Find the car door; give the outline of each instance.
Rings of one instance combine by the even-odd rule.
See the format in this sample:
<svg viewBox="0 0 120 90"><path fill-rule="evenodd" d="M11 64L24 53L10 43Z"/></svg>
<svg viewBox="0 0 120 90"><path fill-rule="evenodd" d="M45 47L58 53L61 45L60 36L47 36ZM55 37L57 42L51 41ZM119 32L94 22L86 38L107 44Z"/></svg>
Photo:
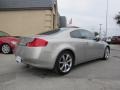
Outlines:
<svg viewBox="0 0 120 90"><path fill-rule="evenodd" d="M75 64L79 64L80 63L85 62L85 56L86 58L85 54L86 50L85 52L85 46L87 43L87 41L82 39L81 38L80 30L78 29L79 30L75 30L71 32L70 31L70 35L72 38L72 44L74 45L75 49L76 60Z"/></svg>
<svg viewBox="0 0 120 90"><path fill-rule="evenodd" d="M94 40L90 39L92 40L88 39L88 44L86 46L87 51L86 49L88 60L90 60L100 58L103 56L104 50L104 46L101 42Z"/></svg>
<svg viewBox="0 0 120 90"><path fill-rule="evenodd" d="M86 50L85 55L86 55L85 58L86 61L92 60L97 58L100 57L101 53L102 55L102 47L99 42L96 41L95 38L94 34L86 30L81 30L81 38L82 38L88 43L84 46L85 48L85 52Z"/></svg>

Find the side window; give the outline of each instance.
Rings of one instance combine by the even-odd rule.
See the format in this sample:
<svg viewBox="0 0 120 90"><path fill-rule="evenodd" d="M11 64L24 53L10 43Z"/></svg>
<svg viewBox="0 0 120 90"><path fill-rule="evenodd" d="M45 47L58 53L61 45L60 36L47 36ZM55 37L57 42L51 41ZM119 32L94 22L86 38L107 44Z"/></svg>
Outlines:
<svg viewBox="0 0 120 90"><path fill-rule="evenodd" d="M91 40L95 39L95 38L94 34L89 31L85 30L80 30L81 36L81 38L90 39Z"/></svg>
<svg viewBox="0 0 120 90"><path fill-rule="evenodd" d="M0 36L9 36L7 33L0 31Z"/></svg>
<svg viewBox="0 0 120 90"><path fill-rule="evenodd" d="M80 32L80 30L77 30L70 32L70 36L73 38L80 38L81 37Z"/></svg>
<svg viewBox="0 0 120 90"><path fill-rule="evenodd" d="M88 31L87 30L88 36L87 38L92 40L96 38L95 37L94 34Z"/></svg>
<svg viewBox="0 0 120 90"><path fill-rule="evenodd" d="M81 38L86 39L87 39L88 34L87 34L85 30L80 30L81 36Z"/></svg>
<svg viewBox="0 0 120 90"><path fill-rule="evenodd" d="M86 30L79 29L79 30L72 31L70 34L71 37L74 38L89 39L91 40L95 39L95 38L94 34Z"/></svg>

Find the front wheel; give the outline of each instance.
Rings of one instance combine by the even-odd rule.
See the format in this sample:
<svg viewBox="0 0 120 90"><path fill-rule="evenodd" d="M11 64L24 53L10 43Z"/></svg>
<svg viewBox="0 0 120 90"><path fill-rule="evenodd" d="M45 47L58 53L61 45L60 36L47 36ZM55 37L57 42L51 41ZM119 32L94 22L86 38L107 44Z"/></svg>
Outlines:
<svg viewBox="0 0 120 90"><path fill-rule="evenodd" d="M110 50L107 46L104 52L104 55L103 60L108 60L110 55Z"/></svg>
<svg viewBox="0 0 120 90"><path fill-rule="evenodd" d="M66 74L70 72L73 66L73 62L74 58L73 54L69 51L64 51L58 55L55 65L54 69L56 73L62 74L62 75Z"/></svg>

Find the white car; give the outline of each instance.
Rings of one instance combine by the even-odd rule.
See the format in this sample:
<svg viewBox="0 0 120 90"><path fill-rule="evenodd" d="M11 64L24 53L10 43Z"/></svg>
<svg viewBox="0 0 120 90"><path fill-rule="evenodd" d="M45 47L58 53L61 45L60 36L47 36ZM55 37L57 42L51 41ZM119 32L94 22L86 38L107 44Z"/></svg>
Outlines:
<svg viewBox="0 0 120 90"><path fill-rule="evenodd" d="M103 41L98 41L94 35L94 34L89 31L79 28L60 28L60 29L47 32L38 35L27 37L22 37L18 47L17 47L15 55L16 55L16 60L19 62L21 62L27 65L30 65L41 68L53 69L55 71L60 74L66 74L71 71L72 67L75 65L92 60L100 58L107 59L109 58L110 50L110 46L106 43Z"/></svg>

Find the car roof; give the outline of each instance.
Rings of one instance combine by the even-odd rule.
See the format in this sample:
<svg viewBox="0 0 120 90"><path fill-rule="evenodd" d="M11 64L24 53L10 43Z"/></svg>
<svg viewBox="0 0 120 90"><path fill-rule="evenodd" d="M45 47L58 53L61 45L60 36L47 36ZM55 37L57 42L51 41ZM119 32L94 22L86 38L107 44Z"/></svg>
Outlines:
<svg viewBox="0 0 120 90"><path fill-rule="evenodd" d="M90 31L79 27L66 27L64 28L60 28L60 30L65 31L72 32L70 31L79 30L83 30Z"/></svg>

